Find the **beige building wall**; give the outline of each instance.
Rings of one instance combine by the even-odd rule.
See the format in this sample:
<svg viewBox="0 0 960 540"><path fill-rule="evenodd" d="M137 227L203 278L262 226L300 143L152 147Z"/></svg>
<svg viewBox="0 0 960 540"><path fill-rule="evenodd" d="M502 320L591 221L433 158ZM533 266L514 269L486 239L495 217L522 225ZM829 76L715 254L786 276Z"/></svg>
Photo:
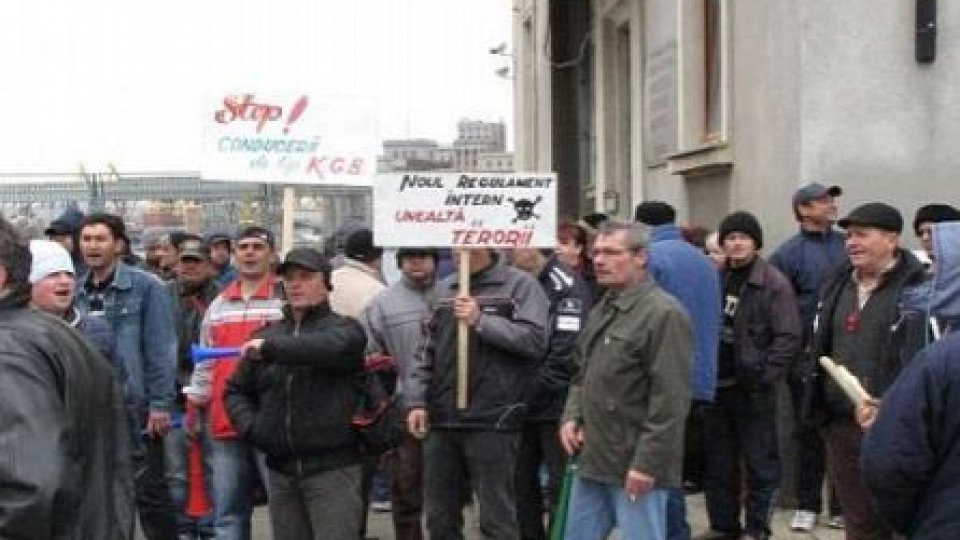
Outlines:
<svg viewBox="0 0 960 540"><path fill-rule="evenodd" d="M587 49L592 68L590 175L582 179L583 207L627 217L642 199L663 199L677 206L681 220L715 228L721 217L736 208L755 212L763 224L769 249L796 229L788 202L796 186L809 179L843 185L842 211L868 200L884 200L899 207L908 223L917 206L929 201L960 203L960 153L953 149L960 134L960 2L939 2L937 56L933 64L918 64L915 59L915 2L892 0L718 0L717 37L707 36L707 0L588 0L592 27ZM517 169L551 170L554 154L578 150L553 146L551 115L551 75L557 71L544 56L548 41L562 34L550 30L550 9L568 9L578 1L514 0ZM718 100L707 101L708 78L720 89ZM712 80L707 75L708 65L719 65ZM707 130L708 108L715 113ZM708 49L719 53L710 64Z"/></svg>

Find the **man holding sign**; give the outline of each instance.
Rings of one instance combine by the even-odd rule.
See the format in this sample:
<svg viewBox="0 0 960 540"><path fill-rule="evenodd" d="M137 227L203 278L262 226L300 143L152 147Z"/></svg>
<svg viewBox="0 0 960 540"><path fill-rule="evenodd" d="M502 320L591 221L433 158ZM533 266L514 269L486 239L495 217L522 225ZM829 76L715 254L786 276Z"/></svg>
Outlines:
<svg viewBox="0 0 960 540"><path fill-rule="evenodd" d="M416 436L424 438L424 483L427 526L431 538L462 538L464 495L469 470L469 481L476 494L481 534L484 538L519 539L516 511L515 475L520 429L525 407L521 404L521 393L546 351L549 302L535 279L524 272L505 265L493 249L483 248L458 252L457 264L470 264L469 290L461 290L455 275L440 284L441 299L433 305L424 343L412 367L407 394L409 430ZM457 327L464 322L469 328L467 396L460 396L457 386Z"/></svg>

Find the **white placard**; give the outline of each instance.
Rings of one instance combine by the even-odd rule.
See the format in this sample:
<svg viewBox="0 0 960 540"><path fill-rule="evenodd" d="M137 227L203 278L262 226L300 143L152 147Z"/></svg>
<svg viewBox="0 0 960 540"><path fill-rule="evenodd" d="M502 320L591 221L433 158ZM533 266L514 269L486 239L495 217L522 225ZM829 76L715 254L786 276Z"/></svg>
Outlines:
<svg viewBox="0 0 960 540"><path fill-rule="evenodd" d="M309 185L356 185L369 186L375 171L378 140L376 118L370 105L363 100L294 94L283 95L244 92L216 96L208 100L207 115L204 119L204 141L201 175L204 180L214 180Z"/></svg>
<svg viewBox="0 0 960 540"><path fill-rule="evenodd" d="M556 247L556 175L551 173L403 173L377 176L374 181L374 240L377 245L385 247L488 247L501 248L524 247Z"/></svg>

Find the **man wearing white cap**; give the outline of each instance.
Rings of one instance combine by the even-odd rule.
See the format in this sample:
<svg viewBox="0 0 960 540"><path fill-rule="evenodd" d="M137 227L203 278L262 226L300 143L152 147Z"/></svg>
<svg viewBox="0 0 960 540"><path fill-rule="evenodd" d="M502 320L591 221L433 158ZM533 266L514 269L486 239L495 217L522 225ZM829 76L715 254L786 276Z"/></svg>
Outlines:
<svg viewBox="0 0 960 540"><path fill-rule="evenodd" d="M78 330L107 358L115 369L122 388L126 389L126 371L114 352L115 348L115 338L112 329L105 320L80 313L73 305L75 282L75 269L71 256L61 244L50 240L32 240L29 244L32 260L29 278L31 285L31 306L59 317Z"/></svg>

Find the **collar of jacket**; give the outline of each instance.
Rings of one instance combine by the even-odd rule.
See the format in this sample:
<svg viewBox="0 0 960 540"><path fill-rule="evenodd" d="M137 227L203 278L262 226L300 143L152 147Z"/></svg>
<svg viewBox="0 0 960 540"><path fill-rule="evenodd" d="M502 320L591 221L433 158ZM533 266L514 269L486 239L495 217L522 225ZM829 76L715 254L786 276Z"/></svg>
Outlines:
<svg viewBox="0 0 960 540"><path fill-rule="evenodd" d="M259 283L257 288L251 296L251 299L270 299L274 297L275 288L278 280L274 274L268 273ZM242 291L242 280L238 278L232 282L225 288L221 294L227 299L234 301L243 300Z"/></svg>
<svg viewBox="0 0 960 540"><path fill-rule="evenodd" d="M647 280L624 291L618 293L610 290L606 293L612 296L606 303L621 311L625 312L631 310L635 305L646 297L656 286L650 277Z"/></svg>
<svg viewBox="0 0 960 540"><path fill-rule="evenodd" d="M328 301L323 301L323 302L307 308L301 320L301 324L322 318L332 312ZM284 319L293 322L294 320L293 310L287 303L282 309Z"/></svg>
<svg viewBox="0 0 960 540"><path fill-rule="evenodd" d="M422 292L430 290L436 283L436 276L430 282L426 283L418 283L411 280L405 275L401 277L400 282L408 289L418 292Z"/></svg>
<svg viewBox="0 0 960 540"><path fill-rule="evenodd" d="M747 282L750 286L762 288L766 286L766 280L767 274L766 269L767 263L758 253L751 265L750 273Z"/></svg>
<svg viewBox="0 0 960 540"><path fill-rule="evenodd" d="M133 268L120 260L119 259L113 271L113 279L109 286L111 288L126 290L132 288L132 281L130 274ZM81 286L86 283L88 283L92 276L92 270L88 269L86 273L76 282Z"/></svg>
<svg viewBox="0 0 960 540"><path fill-rule="evenodd" d="M367 264L357 260L349 258L345 258L341 267L342 268L346 267L355 269L366 274L380 282L383 283L382 275L374 268Z"/></svg>
<svg viewBox="0 0 960 540"><path fill-rule="evenodd" d="M30 288L26 288L27 293L19 293L14 289L9 289L0 296L0 310L7 310L18 309L26 307L30 300L29 293Z"/></svg>
<svg viewBox="0 0 960 540"><path fill-rule="evenodd" d="M822 242L827 240L834 232L832 225L821 231L806 229L800 226L799 234L806 239Z"/></svg>
<svg viewBox="0 0 960 540"><path fill-rule="evenodd" d="M490 266L479 272L475 273L471 273L470 278L471 287L480 284L502 284L506 282L506 266L497 253L492 253L493 262ZM459 289L459 281L454 273L454 278L451 283L451 287L454 289Z"/></svg>
<svg viewBox="0 0 960 540"><path fill-rule="evenodd" d="M650 243L654 243L667 240L683 240L683 238L679 227L674 224L664 224L653 227L650 232Z"/></svg>
<svg viewBox="0 0 960 540"><path fill-rule="evenodd" d="M186 283L176 279L176 285L178 294L182 297L189 297L194 296L211 301L216 297L219 292L216 284L212 277L205 280L202 284L196 285L192 287L188 287Z"/></svg>

